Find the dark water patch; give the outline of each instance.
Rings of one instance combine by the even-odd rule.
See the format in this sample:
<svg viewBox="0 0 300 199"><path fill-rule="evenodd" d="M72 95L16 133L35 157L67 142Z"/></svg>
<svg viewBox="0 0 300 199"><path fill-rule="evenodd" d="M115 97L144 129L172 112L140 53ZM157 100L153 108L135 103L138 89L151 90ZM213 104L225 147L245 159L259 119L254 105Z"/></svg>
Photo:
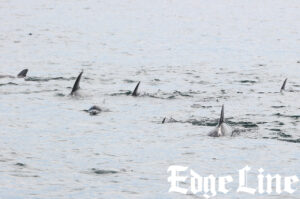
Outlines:
<svg viewBox="0 0 300 199"><path fill-rule="evenodd" d="M276 108L277 109L287 107L285 106L271 106L272 108Z"/></svg>
<svg viewBox="0 0 300 199"><path fill-rule="evenodd" d="M77 77L68 77L70 78L62 77L27 77L23 80L28 81L41 82L56 81L72 81L77 79ZM90 80L92 79L88 77L84 77L82 79L86 80Z"/></svg>
<svg viewBox="0 0 300 199"><path fill-rule="evenodd" d="M262 121L260 122L255 123L258 125L261 124L265 124L269 122L264 122Z"/></svg>
<svg viewBox="0 0 300 199"><path fill-rule="evenodd" d="M269 130L277 132L280 132L282 130L273 128L271 129L269 129Z"/></svg>
<svg viewBox="0 0 300 199"><path fill-rule="evenodd" d="M106 170L93 168L91 169L92 173L99 175L111 174L115 174L119 172L118 171L112 170Z"/></svg>
<svg viewBox="0 0 300 199"><path fill-rule="evenodd" d="M44 89L46 90L34 91L30 91L20 92L20 94L27 94L40 93L55 92L59 91L57 90L59 89L54 89L50 90L48 89Z"/></svg>
<svg viewBox="0 0 300 199"><path fill-rule="evenodd" d="M247 84L253 84L257 83L257 81L251 80L243 80L239 81L240 83Z"/></svg>
<svg viewBox="0 0 300 199"><path fill-rule="evenodd" d="M283 126L285 124L283 122L279 121L273 121L273 123L277 124L275 125Z"/></svg>
<svg viewBox="0 0 300 199"><path fill-rule="evenodd" d="M240 134L247 131L248 130L236 128L232 130L231 137L239 136Z"/></svg>
<svg viewBox="0 0 300 199"><path fill-rule="evenodd" d="M135 83L137 81L134 80L126 79L122 80L127 83Z"/></svg>
<svg viewBox="0 0 300 199"><path fill-rule="evenodd" d="M258 126L256 123L244 121L236 122L227 121L229 122L226 122L232 126L243 126L245 128L257 128Z"/></svg>
<svg viewBox="0 0 300 199"><path fill-rule="evenodd" d="M174 91L173 94L178 96L189 97L194 97L192 96L191 94L190 96L191 92L184 92L178 91Z"/></svg>
<svg viewBox="0 0 300 199"><path fill-rule="evenodd" d="M278 139L278 140L292 143L300 143L300 138L296 139Z"/></svg>
<svg viewBox="0 0 300 199"><path fill-rule="evenodd" d="M18 84L11 82L6 83L0 84L0 86L13 85L14 86L18 85Z"/></svg>
<svg viewBox="0 0 300 199"><path fill-rule="evenodd" d="M42 82L46 82L54 80L58 80L69 81L77 79L74 77L69 78L61 77L26 77L25 80L26 81ZM89 79L88 77L87 79Z"/></svg>
<svg viewBox="0 0 300 199"><path fill-rule="evenodd" d="M65 97L66 95L62 93L56 93L55 96L61 97Z"/></svg>
<svg viewBox="0 0 300 199"><path fill-rule="evenodd" d="M188 93L178 91L174 91L174 92L170 94L171 93L163 93L159 91L155 93L141 93L136 97L148 97L160 99L174 99L179 96L190 97L194 97ZM112 96L124 96L122 95L128 96L132 95L132 91L126 90L120 90L120 92L116 93L109 94Z"/></svg>
<svg viewBox="0 0 300 199"><path fill-rule="evenodd" d="M210 82L202 81L191 81L188 83L195 84L208 85L209 83Z"/></svg>
<svg viewBox="0 0 300 199"><path fill-rule="evenodd" d="M288 138L293 137L291 135L281 132L278 133L279 136L284 138Z"/></svg>
<svg viewBox="0 0 300 199"><path fill-rule="evenodd" d="M175 120L172 122L185 123L191 123L192 125L201 126L205 126L214 127L218 125L219 120L217 119L212 119L214 120L208 119L207 118L205 119L200 120L194 119L189 119L185 121ZM234 122L230 120L226 120L226 124L230 125L232 127L236 127L240 126L241 127L250 129L252 128L256 128L259 126L255 123L244 121Z"/></svg>
<svg viewBox="0 0 300 199"><path fill-rule="evenodd" d="M207 109L208 108L212 108L212 106L204 106L200 104L194 104L190 106L193 108L203 108Z"/></svg>
<svg viewBox="0 0 300 199"><path fill-rule="evenodd" d="M182 153L182 155L194 155L196 153L192 152L184 152L186 153Z"/></svg>
<svg viewBox="0 0 300 199"><path fill-rule="evenodd" d="M109 94L112 96L121 96L126 95L127 96L132 95L132 91L122 91L122 90L118 93Z"/></svg>
<svg viewBox="0 0 300 199"><path fill-rule="evenodd" d="M25 167L27 165L23 163L19 163L19 162L14 165L21 167Z"/></svg>
<svg viewBox="0 0 300 199"><path fill-rule="evenodd" d="M300 115L286 115L279 113L275 113L277 114L273 114L274 116L283 117L295 119L299 119L300 117Z"/></svg>
<svg viewBox="0 0 300 199"><path fill-rule="evenodd" d="M278 139L278 137L269 137L264 136L264 137L261 138L265 139Z"/></svg>

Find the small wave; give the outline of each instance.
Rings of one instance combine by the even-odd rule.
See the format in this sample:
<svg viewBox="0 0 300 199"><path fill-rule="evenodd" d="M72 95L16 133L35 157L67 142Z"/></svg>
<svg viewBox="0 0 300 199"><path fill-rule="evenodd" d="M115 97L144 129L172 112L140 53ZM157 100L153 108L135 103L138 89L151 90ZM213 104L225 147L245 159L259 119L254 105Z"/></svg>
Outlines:
<svg viewBox="0 0 300 199"><path fill-rule="evenodd" d="M277 114L272 114L279 117L285 117L295 119L299 119L300 117L300 115L286 115L279 113L275 113Z"/></svg>
<svg viewBox="0 0 300 199"><path fill-rule="evenodd" d="M18 85L18 84L11 82L7 82L9 83L0 84L0 86L13 85L13 86Z"/></svg>
<svg viewBox="0 0 300 199"><path fill-rule="evenodd" d="M245 121L235 122L228 121L227 123L233 126L243 126L245 128L256 128L259 126L255 123Z"/></svg>
<svg viewBox="0 0 300 199"><path fill-rule="evenodd" d="M287 107L285 106L271 106L272 108L276 108L277 109Z"/></svg>
<svg viewBox="0 0 300 199"><path fill-rule="evenodd" d="M135 83L137 81L134 80L126 79L122 80L127 83Z"/></svg>
<svg viewBox="0 0 300 199"><path fill-rule="evenodd" d="M17 166L22 167L26 167L26 164L18 162L19 163L14 164Z"/></svg>
<svg viewBox="0 0 300 199"><path fill-rule="evenodd" d="M77 78L73 78L72 76L72 78L56 77L27 77L26 76L25 81L30 81L43 82L47 82L53 80L63 80L68 81L76 79Z"/></svg>
<svg viewBox="0 0 300 199"><path fill-rule="evenodd" d="M92 173L99 175L110 174L115 174L120 172L113 170L106 170L93 168L91 169Z"/></svg>
<svg viewBox="0 0 300 199"><path fill-rule="evenodd" d="M278 140L287 142L296 143L300 143L300 138L296 139L278 139Z"/></svg>
<svg viewBox="0 0 300 199"><path fill-rule="evenodd" d="M242 80L238 82L245 84L248 83L249 84L253 84L257 83L257 81L249 80Z"/></svg>
<svg viewBox="0 0 300 199"><path fill-rule="evenodd" d="M207 109L208 108L212 108L212 106L204 106L200 104L195 104L191 105L191 108L203 108Z"/></svg>
<svg viewBox="0 0 300 199"><path fill-rule="evenodd" d="M26 81L44 82L52 81L54 80L58 80L67 81L76 80L77 77L72 77L68 78L62 77L26 77L25 80ZM83 78L83 79L88 80L89 80L92 78L84 77Z"/></svg>

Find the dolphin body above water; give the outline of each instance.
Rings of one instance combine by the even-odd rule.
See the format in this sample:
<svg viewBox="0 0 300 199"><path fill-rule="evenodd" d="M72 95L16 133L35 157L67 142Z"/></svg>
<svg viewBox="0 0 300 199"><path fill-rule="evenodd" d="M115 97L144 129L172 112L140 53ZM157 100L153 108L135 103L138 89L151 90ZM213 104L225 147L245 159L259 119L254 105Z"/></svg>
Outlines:
<svg viewBox="0 0 300 199"><path fill-rule="evenodd" d="M71 92L70 95L74 96L76 94L76 90L77 92L80 88L80 83L81 77L83 73L83 70L78 76L74 84Z"/></svg>
<svg viewBox="0 0 300 199"><path fill-rule="evenodd" d="M280 91L281 92L285 90L286 82L287 82L287 78L286 78L283 83L281 88Z"/></svg>
<svg viewBox="0 0 300 199"><path fill-rule="evenodd" d="M136 97L137 96L139 95L138 90L140 83L140 81L139 81L134 90L132 94L132 96Z"/></svg>
<svg viewBox="0 0 300 199"><path fill-rule="evenodd" d="M17 76L19 78L25 78L27 75L28 69L25 69L21 71Z"/></svg>
<svg viewBox="0 0 300 199"><path fill-rule="evenodd" d="M102 109L98 106L95 105L93 106L87 110L82 110L90 114L91 116L96 115L98 115L101 111L102 113Z"/></svg>
<svg viewBox="0 0 300 199"><path fill-rule="evenodd" d="M232 133L230 128L224 121L224 105L222 105L222 108L220 118L218 124L208 135L212 137L218 137L227 135L231 135Z"/></svg>
<svg viewBox="0 0 300 199"><path fill-rule="evenodd" d="M24 78L27 76L28 70L29 69L23 69L22 71L18 73L17 78ZM0 75L0 78L16 78L15 76L9 75Z"/></svg>

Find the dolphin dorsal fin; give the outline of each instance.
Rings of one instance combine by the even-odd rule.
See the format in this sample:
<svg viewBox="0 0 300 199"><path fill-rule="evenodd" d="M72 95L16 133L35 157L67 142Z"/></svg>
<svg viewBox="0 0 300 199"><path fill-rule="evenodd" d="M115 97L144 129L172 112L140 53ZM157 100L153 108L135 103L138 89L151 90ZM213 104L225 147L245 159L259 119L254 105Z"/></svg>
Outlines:
<svg viewBox="0 0 300 199"><path fill-rule="evenodd" d="M80 87L79 86L82 74L83 74L83 70L78 76L74 84L72 89L71 94L72 96Z"/></svg>
<svg viewBox="0 0 300 199"><path fill-rule="evenodd" d="M284 89L285 91L286 81L287 83L287 78L286 78L283 83L280 91L281 93Z"/></svg>
<svg viewBox="0 0 300 199"><path fill-rule="evenodd" d="M134 90L132 94L132 96L137 96L138 94L138 90L140 83L140 81L139 81Z"/></svg>
<svg viewBox="0 0 300 199"><path fill-rule="evenodd" d="M222 105L221 113L219 121L219 124L217 125L221 125L224 121L224 105Z"/></svg>
<svg viewBox="0 0 300 199"><path fill-rule="evenodd" d="M25 69L21 71L17 76L18 78L22 78L26 77L28 70L29 69Z"/></svg>

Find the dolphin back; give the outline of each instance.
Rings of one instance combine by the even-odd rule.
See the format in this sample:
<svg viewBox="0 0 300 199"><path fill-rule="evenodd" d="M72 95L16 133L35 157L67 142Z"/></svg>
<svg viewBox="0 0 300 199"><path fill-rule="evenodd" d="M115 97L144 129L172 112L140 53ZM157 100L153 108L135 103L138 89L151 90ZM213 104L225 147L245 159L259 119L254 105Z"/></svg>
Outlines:
<svg viewBox="0 0 300 199"><path fill-rule="evenodd" d="M21 71L17 76L18 78L22 78L26 77L28 70L29 69L25 69Z"/></svg>
<svg viewBox="0 0 300 199"><path fill-rule="evenodd" d="M140 83L140 81L139 81L134 90L132 94L132 96L137 96L138 94L138 90Z"/></svg>
<svg viewBox="0 0 300 199"><path fill-rule="evenodd" d="M210 132L209 133L208 135L212 137L228 136L231 136L232 132L231 134L232 131L230 127L225 123L223 122L222 124L217 126Z"/></svg>
<svg viewBox="0 0 300 199"><path fill-rule="evenodd" d="M72 89L71 94L72 95L80 88L79 84L80 84L81 77L83 73L83 70L78 76L74 84Z"/></svg>
<svg viewBox="0 0 300 199"><path fill-rule="evenodd" d="M287 82L287 78L286 78L283 83L280 91L281 91L285 90L286 82Z"/></svg>
<svg viewBox="0 0 300 199"><path fill-rule="evenodd" d="M224 105L222 105L222 107L219 121L218 126L220 126L223 122L224 124Z"/></svg>

